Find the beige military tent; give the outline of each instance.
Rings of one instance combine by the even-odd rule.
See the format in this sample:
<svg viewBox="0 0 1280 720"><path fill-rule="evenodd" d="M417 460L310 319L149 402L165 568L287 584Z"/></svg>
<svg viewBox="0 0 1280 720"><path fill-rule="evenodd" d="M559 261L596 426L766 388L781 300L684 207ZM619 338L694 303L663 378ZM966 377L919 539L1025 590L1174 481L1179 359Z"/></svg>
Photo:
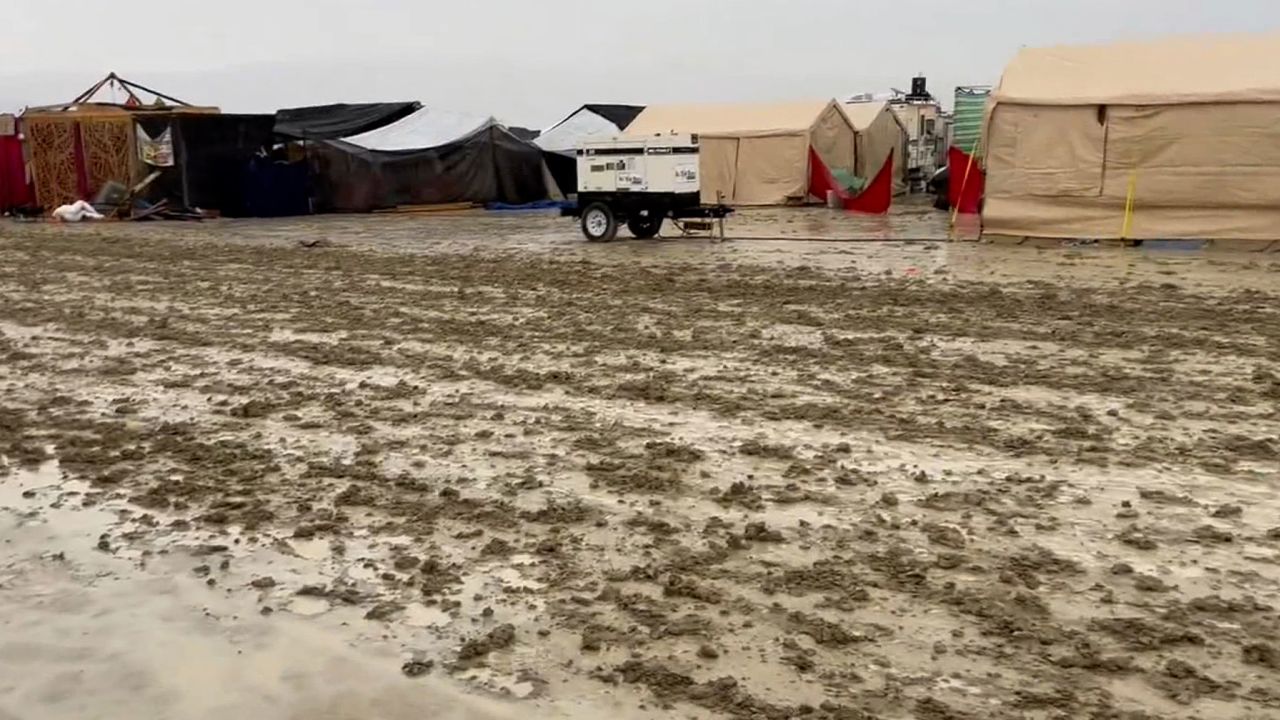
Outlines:
<svg viewBox="0 0 1280 720"><path fill-rule="evenodd" d="M1156 42L1023 50L1010 63L988 106L984 134L987 183L983 222L987 234L1020 237L1274 239L1280 234L1280 33L1168 39ZM1132 197L1132 213L1125 211Z"/></svg>
<svg viewBox="0 0 1280 720"><path fill-rule="evenodd" d="M856 161L855 172L858 176L870 180L880 171L888 157L893 153L893 191L896 196L907 192L906 174L907 170L906 157L909 136L901 120L886 101L851 103L845 104L843 108L857 131Z"/></svg>
<svg viewBox="0 0 1280 720"><path fill-rule="evenodd" d="M776 205L809 202L809 152L811 147L829 168L853 172L855 166L856 132L838 102L822 101L779 104L667 105L649 106L626 128L626 134L633 136L675 132L699 134L701 147L700 156L701 189L704 202L722 201L734 205Z"/></svg>

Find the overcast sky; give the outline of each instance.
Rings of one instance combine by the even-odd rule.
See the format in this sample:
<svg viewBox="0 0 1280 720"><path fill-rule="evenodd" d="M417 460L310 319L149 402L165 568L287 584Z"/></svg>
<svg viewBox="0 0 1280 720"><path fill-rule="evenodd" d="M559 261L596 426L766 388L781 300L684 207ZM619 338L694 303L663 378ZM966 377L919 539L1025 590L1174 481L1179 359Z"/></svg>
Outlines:
<svg viewBox="0 0 1280 720"><path fill-rule="evenodd" d="M193 103L221 106L225 111L268 112L280 107L341 101L418 100L437 107L494 114L508 123L543 127L585 102L656 102L808 99L908 87L913 73L927 74L934 94L948 97L957 84L991 84L1018 47L1137 38L1189 32L1261 30L1280 28L1280 0L909 0L902 2L847 0L474 0L470 2L415 0L174 0L164 3L135 0L67 0L39 3L15 2L0 24L0 110L68 100L110 70Z"/></svg>

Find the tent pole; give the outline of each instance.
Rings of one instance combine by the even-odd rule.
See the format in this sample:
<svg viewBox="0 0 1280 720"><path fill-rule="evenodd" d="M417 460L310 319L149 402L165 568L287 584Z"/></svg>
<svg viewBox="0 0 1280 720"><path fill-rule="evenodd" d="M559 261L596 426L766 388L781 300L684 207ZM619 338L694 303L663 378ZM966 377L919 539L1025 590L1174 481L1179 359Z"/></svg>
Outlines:
<svg viewBox="0 0 1280 720"><path fill-rule="evenodd" d="M1137 179L1137 169L1135 168L1131 175L1128 187L1123 221L1121 233L1121 241L1127 241L1130 237L1132 227L1136 195Z"/></svg>
<svg viewBox="0 0 1280 720"><path fill-rule="evenodd" d="M135 89L151 94L159 98L178 105L189 106L190 104L184 101L168 95L164 94L137 83L120 78L116 78L121 84L131 91Z"/></svg>
<svg viewBox="0 0 1280 720"><path fill-rule="evenodd" d="M104 85L114 79L119 79L114 72L110 72L107 76L76 97L70 104L78 104L86 101L99 91Z"/></svg>

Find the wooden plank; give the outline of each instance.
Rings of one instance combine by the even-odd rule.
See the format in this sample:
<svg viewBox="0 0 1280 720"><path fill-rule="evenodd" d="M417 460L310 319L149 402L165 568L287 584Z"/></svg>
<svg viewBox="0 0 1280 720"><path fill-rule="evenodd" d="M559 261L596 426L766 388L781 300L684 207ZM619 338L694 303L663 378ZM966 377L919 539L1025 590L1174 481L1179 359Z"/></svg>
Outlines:
<svg viewBox="0 0 1280 720"><path fill-rule="evenodd" d="M424 205L408 205L374 211L375 214L408 214L454 212L471 210L484 207L480 204L468 202L436 204Z"/></svg>

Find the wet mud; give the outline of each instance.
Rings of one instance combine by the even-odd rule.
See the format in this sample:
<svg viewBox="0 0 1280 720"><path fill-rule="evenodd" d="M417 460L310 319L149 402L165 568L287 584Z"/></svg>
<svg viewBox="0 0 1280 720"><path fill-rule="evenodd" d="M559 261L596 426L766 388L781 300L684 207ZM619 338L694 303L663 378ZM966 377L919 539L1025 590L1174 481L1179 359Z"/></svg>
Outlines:
<svg viewBox="0 0 1280 720"><path fill-rule="evenodd" d="M72 227L5 225L0 232L0 513L0 717L136 717L157 706L174 716L364 717L371 705L387 717L516 717L937 719L974 718L1261 718L1280 713L1280 260L1272 256L982 247L968 244L795 242L784 238L873 236L876 231L804 214L737 219L740 240L580 243L568 221L544 217L336 218L331 221ZM940 237L937 217L894 218L885 233Z"/></svg>

